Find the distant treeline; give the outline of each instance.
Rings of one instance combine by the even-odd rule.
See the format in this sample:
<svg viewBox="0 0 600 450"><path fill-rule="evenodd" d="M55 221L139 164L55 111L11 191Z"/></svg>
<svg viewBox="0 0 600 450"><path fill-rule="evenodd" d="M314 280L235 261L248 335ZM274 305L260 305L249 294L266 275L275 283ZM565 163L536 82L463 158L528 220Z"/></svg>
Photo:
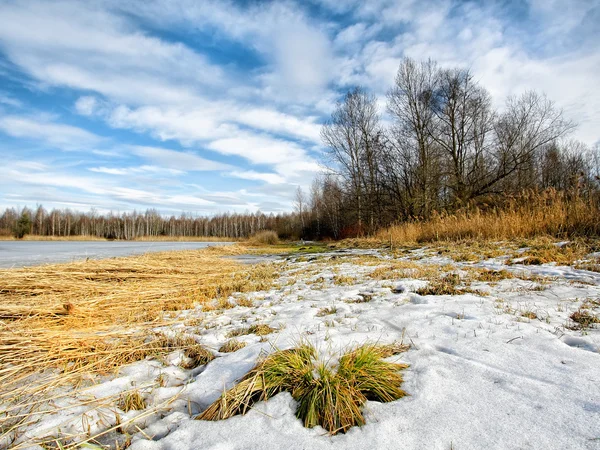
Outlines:
<svg viewBox="0 0 600 450"><path fill-rule="evenodd" d="M210 217L197 217L184 213L178 216L163 216L157 210L150 209L143 213L136 212L99 214L95 212L80 212L67 209L53 209L48 211L41 205L34 209L26 208L7 208L0 217L0 235L21 237L26 234L53 237L84 236L114 239L130 240L143 237L201 237L244 238L266 229L276 230L284 237L293 235L292 215L267 215L259 212L243 214L221 214Z"/></svg>

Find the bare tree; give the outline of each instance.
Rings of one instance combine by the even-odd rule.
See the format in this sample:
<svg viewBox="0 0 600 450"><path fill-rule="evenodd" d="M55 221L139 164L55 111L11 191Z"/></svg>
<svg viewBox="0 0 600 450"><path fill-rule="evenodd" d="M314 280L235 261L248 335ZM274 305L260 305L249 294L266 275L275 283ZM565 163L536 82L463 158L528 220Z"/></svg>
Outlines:
<svg viewBox="0 0 600 450"><path fill-rule="evenodd" d="M409 215L427 216L435 206L437 202L439 174L439 152L431 133L433 128L435 95L438 69L436 63L430 60L419 63L406 57L400 64L393 87L388 93L388 111L394 120L394 124L390 131L390 145L385 160L386 183L396 200Z"/></svg>
<svg viewBox="0 0 600 450"><path fill-rule="evenodd" d="M354 199L356 218L359 231L363 229L363 219L365 215L365 206L371 222L374 216L372 196L376 192L374 187L378 160L377 154L379 147L378 143L380 134L379 117L374 96L368 94L361 88L355 88L346 95L343 101L339 102L329 121L323 127L321 133L322 139L326 146L329 158L330 169L335 171L348 181L349 187Z"/></svg>

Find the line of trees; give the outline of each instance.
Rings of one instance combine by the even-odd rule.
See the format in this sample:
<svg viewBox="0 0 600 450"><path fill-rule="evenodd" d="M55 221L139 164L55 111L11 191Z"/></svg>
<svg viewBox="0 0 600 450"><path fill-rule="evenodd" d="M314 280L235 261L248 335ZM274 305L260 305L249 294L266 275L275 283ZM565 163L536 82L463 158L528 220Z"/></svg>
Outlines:
<svg viewBox="0 0 600 450"><path fill-rule="evenodd" d="M293 237L299 234L294 214L268 215L260 212L241 214L221 214L210 217L199 217L184 213L179 216L164 216L154 209L150 209L143 213L133 212L118 214L113 213L99 214L93 209L89 212L80 212L67 209L54 209L49 211L40 205L34 209L26 208L7 208L0 217L0 235L8 236L13 235L20 238L27 234L52 237L83 236L116 239L130 240L142 237L199 237L244 238L266 229L277 231L281 237Z"/></svg>
<svg viewBox="0 0 600 450"><path fill-rule="evenodd" d="M327 150L329 173L316 181L307 200L299 193L296 200L296 212L304 215L305 233L338 237L369 233L396 222L430 218L434 213L451 212L474 205L500 205L505 197L516 196L525 191L552 189L575 192L579 195L597 195L600 170L599 146L590 149L580 142L564 139L576 126L544 95L531 91L508 99L501 111L494 108L488 91L465 69L443 69L431 60L422 62L405 59L400 65L393 85L387 93L386 115L383 120L375 97L360 87L354 88L339 102L330 119L322 128L322 139Z"/></svg>

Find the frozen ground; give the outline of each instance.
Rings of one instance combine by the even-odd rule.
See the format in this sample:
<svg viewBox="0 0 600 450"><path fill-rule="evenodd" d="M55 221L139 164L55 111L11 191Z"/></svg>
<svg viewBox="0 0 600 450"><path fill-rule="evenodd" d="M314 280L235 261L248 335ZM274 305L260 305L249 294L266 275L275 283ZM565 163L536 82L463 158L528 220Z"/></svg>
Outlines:
<svg viewBox="0 0 600 450"><path fill-rule="evenodd" d="M355 251L348 253L330 253L278 262L280 277L278 286L270 291L234 296L230 302L248 305L209 311L198 309L184 312L185 323L162 330L167 333L191 335L219 356L207 365L190 371L179 367L183 355L175 352L163 361L147 360L123 368L117 377L99 379L76 398L56 402L60 411L44 416L21 439L56 434L96 433L111 427L115 429L98 440L106 445L122 444L130 437L132 450L244 449L600 449L600 335L598 325L583 329L569 317L583 306L592 316L600 314L600 274L551 264L537 266L505 265L502 258L476 263L457 263L421 250L396 257L376 251ZM352 345L373 342L390 343L398 340L411 345L410 351L394 358L409 364L403 387L411 396L386 404L367 402L366 425L342 435L328 436L322 428L306 429L295 416L295 402L287 392L255 407L249 414L214 423L192 419L255 365L260 353L292 347L302 338L315 343L323 354L335 355ZM233 353L217 353L228 333L253 324L267 324L278 330L264 337L251 334L237 337L248 345ZM460 274L460 285L473 292L456 295L420 295L414 292L448 273ZM147 409L125 413L105 399L132 388L140 389L146 399ZM495 281L480 281L480 268L505 269L515 278L502 271ZM73 407L84 396L90 403ZM116 416L126 426L118 427ZM136 415L140 419L127 424Z"/></svg>
<svg viewBox="0 0 600 450"><path fill-rule="evenodd" d="M0 241L0 268L8 268L28 266L51 263L69 262L86 258L97 259L155 252L175 250L198 249L213 245L224 245L228 243L220 242L144 242L110 241Z"/></svg>

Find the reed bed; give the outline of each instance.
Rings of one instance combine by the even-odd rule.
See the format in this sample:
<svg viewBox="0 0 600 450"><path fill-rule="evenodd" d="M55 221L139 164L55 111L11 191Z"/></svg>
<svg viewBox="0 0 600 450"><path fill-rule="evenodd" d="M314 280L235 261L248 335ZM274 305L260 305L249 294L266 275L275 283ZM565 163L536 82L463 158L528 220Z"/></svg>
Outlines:
<svg viewBox="0 0 600 450"><path fill-rule="evenodd" d="M167 337L155 331L158 327L186 320L177 316L177 311L188 309L234 293L260 290L270 287L275 276L273 265L245 266L221 256L243 253L248 249L236 246L184 251L155 253L139 256L0 270L0 442L17 438L19 430L32 422L36 414L48 410L49 399L56 399L58 387L62 389L60 396L72 395L72 389L84 386L92 375L115 372L125 364L181 349L187 358L186 367L191 368L208 362L213 356L192 338Z"/></svg>
<svg viewBox="0 0 600 450"><path fill-rule="evenodd" d="M499 207L468 208L453 214L439 214L428 220L416 220L396 225L376 233L373 240L389 242L393 245L418 242L475 240L507 240L540 236L567 237L597 237L600 233L600 212L597 202L593 199L587 199L577 195L570 196L566 193L551 190L540 193L530 192L508 201Z"/></svg>

